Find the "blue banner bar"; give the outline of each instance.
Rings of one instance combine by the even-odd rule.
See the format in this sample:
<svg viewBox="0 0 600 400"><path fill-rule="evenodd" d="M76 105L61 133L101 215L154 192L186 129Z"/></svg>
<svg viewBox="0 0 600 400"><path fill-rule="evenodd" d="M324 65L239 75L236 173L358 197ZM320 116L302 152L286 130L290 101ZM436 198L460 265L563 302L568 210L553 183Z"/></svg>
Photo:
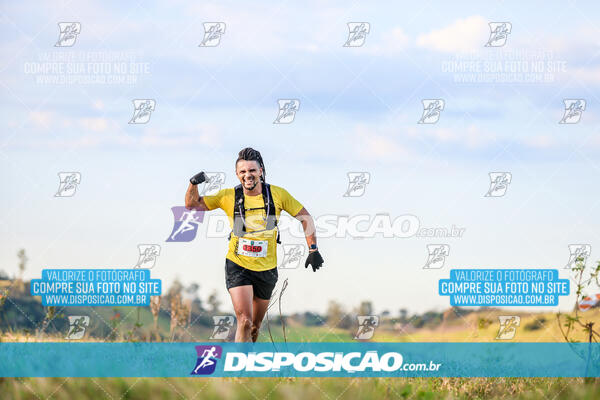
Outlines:
<svg viewBox="0 0 600 400"><path fill-rule="evenodd" d="M290 376L303 377L555 377L600 377L600 344L575 343L349 343L107 343L0 343L0 377L224 377L233 376L256 377Z"/></svg>
<svg viewBox="0 0 600 400"><path fill-rule="evenodd" d="M438 283L438 291L441 296L449 296L451 306L558 306L560 296L567 296L570 292L569 279L559 279L558 269L451 269L450 274L450 279L440 279Z"/></svg>
<svg viewBox="0 0 600 400"><path fill-rule="evenodd" d="M150 279L150 270L137 268L129 269L42 269L42 279L31 279L30 294L34 296L41 296L42 306L149 306L151 296L157 296L161 295L162 285L160 279Z"/></svg>

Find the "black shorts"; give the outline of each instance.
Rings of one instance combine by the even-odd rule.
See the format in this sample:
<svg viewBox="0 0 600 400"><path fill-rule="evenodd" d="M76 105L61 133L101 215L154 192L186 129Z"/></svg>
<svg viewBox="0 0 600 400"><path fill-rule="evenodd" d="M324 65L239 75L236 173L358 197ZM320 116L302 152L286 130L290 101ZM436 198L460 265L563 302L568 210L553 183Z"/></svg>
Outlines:
<svg viewBox="0 0 600 400"><path fill-rule="evenodd" d="M226 286L229 291L230 288L247 285L252 285L254 294L254 296L262 299L269 300L278 279L278 272L276 267L270 270L262 271L253 271L242 267L230 260L226 258L225 271Z"/></svg>

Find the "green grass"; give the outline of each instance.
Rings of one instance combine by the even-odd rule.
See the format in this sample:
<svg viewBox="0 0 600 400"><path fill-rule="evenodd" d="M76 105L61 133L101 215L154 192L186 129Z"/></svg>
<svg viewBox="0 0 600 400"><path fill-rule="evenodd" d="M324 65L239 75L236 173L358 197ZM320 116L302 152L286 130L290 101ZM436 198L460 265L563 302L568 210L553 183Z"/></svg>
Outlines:
<svg viewBox="0 0 600 400"><path fill-rule="evenodd" d="M354 340L348 330L327 327L327 326L310 327L302 326L286 326L286 336L288 342L307 342L311 341L322 342L344 342ZM271 323L271 332L274 342L283 342L284 340L282 326L279 324ZM264 342L268 342L271 340L268 332L266 320L261 328L261 332L259 337L259 341Z"/></svg>
<svg viewBox="0 0 600 400"><path fill-rule="evenodd" d="M203 399L246 398L259 400L307 398L311 400L319 398L332 399L466 399L600 399L600 380L576 378L253 378L4 378L0 378L0 399ZM420 329L407 333L388 324L377 328L373 341L398 342L450 342L494 342L498 328L497 315L511 313L487 310L447 321L439 327ZM561 338L555 314L523 314L514 341L560 342ZM323 326L304 326L290 322L286 330L288 342L318 341L323 342L353 341L354 331ZM206 327L193 326L176 341L206 341L211 332ZM118 309L124 320L119 329L120 335L117 340L123 340L123 332L132 328L138 315L129 308ZM142 309L140 316L144 331L152 328L153 320L148 310ZM271 331L275 341L283 341L282 326L272 322ZM159 326L163 339L168 341L169 320L161 317ZM109 308L98 308L98 313L108 322L115 312ZM591 310L584 317L600 323L600 310ZM17 332L12 332L12 340L4 334L2 341L25 341ZM259 341L270 341L265 320ZM62 336L52 336L41 339L45 341L65 341ZM477 322L486 317L491 323L483 326ZM534 323L543 318L545 323ZM36 341L30 336L27 341Z"/></svg>
<svg viewBox="0 0 600 400"><path fill-rule="evenodd" d="M546 399L563 400L600 398L600 380L585 381L580 378L389 378L292 378L288 379L278 378L61 378L0 378L0 395L2 399L104 399L207 399L245 398L254 399L315 399L319 398L334 399L440 399Z"/></svg>

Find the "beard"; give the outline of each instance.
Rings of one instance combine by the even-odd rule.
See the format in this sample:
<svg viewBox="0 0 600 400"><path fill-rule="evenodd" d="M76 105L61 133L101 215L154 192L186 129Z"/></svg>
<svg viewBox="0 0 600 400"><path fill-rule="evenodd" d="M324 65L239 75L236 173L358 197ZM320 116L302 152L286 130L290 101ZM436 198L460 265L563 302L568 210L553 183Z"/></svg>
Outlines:
<svg viewBox="0 0 600 400"><path fill-rule="evenodd" d="M251 191L252 190L256 187L259 181L259 180L254 179L251 184L248 180L244 180L244 186L246 189ZM249 187L248 186L249 184L253 186Z"/></svg>

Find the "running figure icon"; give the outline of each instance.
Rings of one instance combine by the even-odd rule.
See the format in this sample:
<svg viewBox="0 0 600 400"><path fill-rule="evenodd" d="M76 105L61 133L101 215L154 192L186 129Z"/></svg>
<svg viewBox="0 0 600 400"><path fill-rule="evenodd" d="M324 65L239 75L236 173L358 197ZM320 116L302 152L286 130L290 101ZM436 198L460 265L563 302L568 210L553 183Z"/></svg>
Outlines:
<svg viewBox="0 0 600 400"><path fill-rule="evenodd" d="M198 357L195 368L190 375L207 375L212 374L215 370L217 364L217 360L221 358L222 354L222 350L221 346L195 346Z"/></svg>

